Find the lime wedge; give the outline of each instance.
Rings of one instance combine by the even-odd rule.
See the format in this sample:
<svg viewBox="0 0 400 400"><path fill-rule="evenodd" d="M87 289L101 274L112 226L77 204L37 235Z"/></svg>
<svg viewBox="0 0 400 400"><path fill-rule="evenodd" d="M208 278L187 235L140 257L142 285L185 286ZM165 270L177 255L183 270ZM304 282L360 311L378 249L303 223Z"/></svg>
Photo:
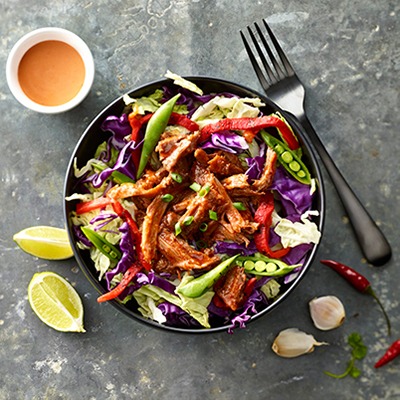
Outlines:
<svg viewBox="0 0 400 400"><path fill-rule="evenodd" d="M46 226L37 226L33 227L27 228L17 233L13 236L13 240L17 243L19 247L27 253L36 257L48 260L61 260L69 258L73 256L73 252L69 241L67 231L64 229Z"/></svg>
<svg viewBox="0 0 400 400"><path fill-rule="evenodd" d="M43 272L34 274L28 286L28 299L31 307L40 320L53 329L64 332L85 332L83 325L83 316L84 312L82 302L78 294L71 284L59 275L53 272Z"/></svg>

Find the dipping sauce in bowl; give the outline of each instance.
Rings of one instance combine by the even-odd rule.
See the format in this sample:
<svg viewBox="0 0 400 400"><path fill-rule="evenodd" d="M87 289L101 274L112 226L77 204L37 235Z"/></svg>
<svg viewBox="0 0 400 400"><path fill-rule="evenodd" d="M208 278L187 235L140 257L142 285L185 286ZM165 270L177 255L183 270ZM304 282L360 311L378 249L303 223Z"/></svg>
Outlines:
<svg viewBox="0 0 400 400"><path fill-rule="evenodd" d="M27 108L43 113L60 113L71 109L78 105L89 93L94 79L94 61L89 48L82 39L70 31L59 28L41 28L29 33L23 37L15 44L8 57L6 71L9 88L18 101Z"/></svg>
<svg viewBox="0 0 400 400"><path fill-rule="evenodd" d="M18 70L18 79L21 87L24 92L30 99L39 104L46 106L57 106L66 103L74 98L79 92L83 85L85 77L85 67L82 58L76 50L65 42L53 40L48 40L35 45L26 52L22 58Z"/></svg>

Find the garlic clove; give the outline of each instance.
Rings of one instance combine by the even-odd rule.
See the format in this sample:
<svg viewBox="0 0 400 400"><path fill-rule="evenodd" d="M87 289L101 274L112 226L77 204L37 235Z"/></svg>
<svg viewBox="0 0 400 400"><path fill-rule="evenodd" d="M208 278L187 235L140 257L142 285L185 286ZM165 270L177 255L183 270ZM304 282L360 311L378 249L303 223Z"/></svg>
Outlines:
<svg viewBox="0 0 400 400"><path fill-rule="evenodd" d="M328 343L324 342L320 342L316 341L314 337L310 334L308 334L296 328L289 328L280 332L273 342L272 349L276 354L282 357L288 358L292 358L300 356L304 354L311 353L314 349L315 346L328 345Z"/></svg>
<svg viewBox="0 0 400 400"><path fill-rule="evenodd" d="M309 308L312 320L313 320L314 324L318 329L326 331L336 328L343 324L345 317L345 310L343 305L341 301L335 296L332 295L319 297L314 299L309 302Z"/></svg>

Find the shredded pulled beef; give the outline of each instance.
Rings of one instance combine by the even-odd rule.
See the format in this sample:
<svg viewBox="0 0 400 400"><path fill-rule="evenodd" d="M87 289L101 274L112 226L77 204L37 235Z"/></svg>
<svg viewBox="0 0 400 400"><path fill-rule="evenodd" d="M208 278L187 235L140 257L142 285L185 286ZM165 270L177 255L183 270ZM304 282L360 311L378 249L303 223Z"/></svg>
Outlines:
<svg viewBox="0 0 400 400"><path fill-rule="evenodd" d="M161 137L155 149L155 154L159 161L159 168L153 170L150 163L141 178L134 183L125 183L111 188L107 195L114 199L128 199L134 203L137 209L137 221L142 237L141 246L145 260L158 272L179 273L183 271L192 271L209 270L220 262L220 257L214 253L213 246L218 241L231 241L248 246L259 225L254 221L253 212L260 198L270 186L276 167L276 154L267 150L265 166L258 180L252 180L244 173L246 169L238 155L215 149L201 149L198 144L199 132L184 133L180 130L167 130ZM219 290L218 295L232 310L237 309L242 299L245 275L241 269L235 267L230 270ZM246 210L239 210L234 206L235 201L245 205ZM193 184L197 185L197 191Z"/></svg>
<svg viewBox="0 0 400 400"><path fill-rule="evenodd" d="M265 190L271 185L276 169L277 155L275 151L268 147L266 153L266 160L260 179L253 182L253 186L256 190L261 191Z"/></svg>
<svg viewBox="0 0 400 400"><path fill-rule="evenodd" d="M222 151L217 151L211 154L206 153L204 150L199 148L195 151L194 156L200 163L208 168L210 172L211 172L219 177L226 177L235 174L239 174L244 172L244 169L238 157L234 154L228 152Z"/></svg>
<svg viewBox="0 0 400 400"><path fill-rule="evenodd" d="M224 303L233 311L235 311L239 308L243 301L245 296L244 291L246 283L246 275L243 268L238 266L235 266L229 270L226 275L222 276L215 286L215 292Z"/></svg>
<svg viewBox="0 0 400 400"><path fill-rule="evenodd" d="M157 248L169 263L172 266L176 269L187 271L209 269L219 263L220 259L217 255L209 255L205 252L194 249L186 240L175 235L173 231L164 226L159 232L158 239Z"/></svg>

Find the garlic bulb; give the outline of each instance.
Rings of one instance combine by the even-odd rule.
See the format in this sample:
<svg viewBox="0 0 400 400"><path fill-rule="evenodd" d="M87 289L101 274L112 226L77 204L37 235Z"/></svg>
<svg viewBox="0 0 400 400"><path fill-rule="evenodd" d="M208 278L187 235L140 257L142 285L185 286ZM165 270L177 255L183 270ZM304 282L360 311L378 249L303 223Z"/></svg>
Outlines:
<svg viewBox="0 0 400 400"><path fill-rule="evenodd" d="M310 334L303 332L296 328L289 328L280 332L273 342L272 349L276 354L282 357L289 358L293 358L304 354L311 353L314 349L315 346L325 345L329 344L324 342L317 342L314 337Z"/></svg>
<svg viewBox="0 0 400 400"><path fill-rule="evenodd" d="M345 318L345 311L344 307L342 303L337 297L333 296L324 296L311 300L309 303L310 314L315 326L319 329L324 331L333 329L338 327L344 322Z"/></svg>

